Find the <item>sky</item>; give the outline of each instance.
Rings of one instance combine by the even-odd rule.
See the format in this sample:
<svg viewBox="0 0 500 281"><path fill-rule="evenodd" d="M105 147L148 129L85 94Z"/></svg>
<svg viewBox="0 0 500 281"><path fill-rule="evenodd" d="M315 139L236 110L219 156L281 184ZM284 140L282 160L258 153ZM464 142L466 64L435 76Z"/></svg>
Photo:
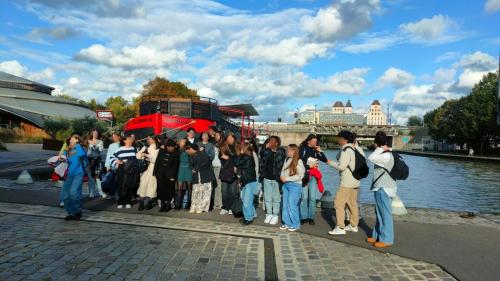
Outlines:
<svg viewBox="0 0 500 281"><path fill-rule="evenodd" d="M180 0L147 1L143 0L22 0L0 2L0 70L55 87L56 94L62 93L86 100L95 99L101 103L111 96L122 96L130 101L141 92L143 83L157 76L183 82L203 96L216 98L220 104L252 103L260 112L259 121L275 121L280 117L286 121L293 121L293 113L307 108L329 108L338 100L345 102L350 99L356 113L366 113L372 101L378 99L386 111L389 106L392 123L404 125L410 115L421 116L445 101L466 95L485 73L497 71L500 48L500 0L440 0L432 1L388 0L341 0L333 1L311 0L240 0L236 1Z"/></svg>

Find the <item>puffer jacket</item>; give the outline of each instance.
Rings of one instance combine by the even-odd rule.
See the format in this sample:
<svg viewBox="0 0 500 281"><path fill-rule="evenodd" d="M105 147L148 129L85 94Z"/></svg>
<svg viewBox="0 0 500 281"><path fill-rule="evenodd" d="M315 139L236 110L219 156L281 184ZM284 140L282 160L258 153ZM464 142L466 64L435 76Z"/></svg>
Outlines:
<svg viewBox="0 0 500 281"><path fill-rule="evenodd" d="M285 162L286 156L286 152L284 148L280 147L278 147L274 158L274 162L273 166L275 170L274 172L275 178L274 180L279 181L282 169ZM267 164L273 152L271 149L267 148L261 151L261 158L259 162L259 177L263 178L265 174L265 169L267 168Z"/></svg>
<svg viewBox="0 0 500 281"><path fill-rule="evenodd" d="M242 186L244 186L249 183L254 182L258 179L257 178L255 167L255 162L253 156L250 156L246 154L243 154L235 158L235 166L238 170L240 178L240 182Z"/></svg>

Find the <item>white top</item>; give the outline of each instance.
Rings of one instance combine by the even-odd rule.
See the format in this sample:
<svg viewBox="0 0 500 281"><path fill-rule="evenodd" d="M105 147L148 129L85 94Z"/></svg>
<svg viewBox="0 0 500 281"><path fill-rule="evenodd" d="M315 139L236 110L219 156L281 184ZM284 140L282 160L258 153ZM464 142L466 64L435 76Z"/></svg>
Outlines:
<svg viewBox="0 0 500 281"><path fill-rule="evenodd" d="M217 167L219 168L221 167L221 163L219 157L218 158L219 153L219 149L218 147L214 145L213 148L214 146L214 152L215 156L213 160L212 161L212 165L213 167Z"/></svg>
<svg viewBox="0 0 500 281"><path fill-rule="evenodd" d="M396 196L397 191L397 187L396 183L388 173L384 169L391 171L394 165L394 159L391 153L386 152L385 154L382 148L377 148L368 158L374 165L373 181L379 178L373 186L372 191L377 191L381 188L391 197Z"/></svg>
<svg viewBox="0 0 500 281"><path fill-rule="evenodd" d="M332 161L329 165L340 172L340 187L351 188L356 188L360 187L360 181L353 176L351 171L355 171L355 154L353 150L354 149L358 150L363 156L365 154L360 147L354 146L351 144L345 144L341 149L339 161L337 162ZM353 149L347 148L352 147Z"/></svg>
<svg viewBox="0 0 500 281"><path fill-rule="evenodd" d="M289 176L290 172L288 168L292 161L292 158L287 158L283 166L281 174L282 177L285 177L285 182L294 182L298 184L302 184L302 180L304 176L305 172L305 168L302 161L299 160L297 166L297 174L293 176Z"/></svg>

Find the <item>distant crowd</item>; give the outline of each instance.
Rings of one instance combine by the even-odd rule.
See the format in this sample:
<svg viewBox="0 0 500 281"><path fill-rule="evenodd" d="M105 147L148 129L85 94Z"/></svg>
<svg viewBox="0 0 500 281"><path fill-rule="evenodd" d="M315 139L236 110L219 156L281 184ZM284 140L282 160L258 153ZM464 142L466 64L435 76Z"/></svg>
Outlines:
<svg viewBox="0 0 500 281"><path fill-rule="evenodd" d="M316 203L325 191L318 162L323 162L340 173L340 185L334 199L336 226L328 233L332 235L344 235L350 232L358 232L359 215L358 198L360 181L367 176L369 170L363 149L357 143L355 133L342 130L338 135L338 143L341 147L336 159L328 159L318 144L318 137L311 134L299 145L292 144L282 148L280 137L270 136L263 145L258 145L253 138L244 139L241 143L233 133L224 133L211 126L208 131L199 133L189 127L185 138L175 140L154 135L138 141L132 133L127 135L113 134L104 162L101 156L105 148L98 132L94 130L85 140L78 134L72 134L61 150L59 161L65 165L64 182L60 197L60 203L68 213L67 220L81 220L82 183L88 181L89 196L116 200L117 208L129 209L136 204L139 211L152 209L158 207L159 212L168 212L172 210L184 210L194 213L217 211L221 215L233 215L240 218L242 225L249 225L257 219L256 207L263 201L265 212L264 224L279 225L281 230L296 231L304 224L315 225ZM366 239L377 247L388 247L394 243L394 235L391 202L397 191L396 179L403 179L407 168L399 157L388 145L388 138L382 130L375 135L375 150L367 159L374 164L374 169L371 189L375 197L376 223L372 235ZM346 223L346 211L350 214Z"/></svg>

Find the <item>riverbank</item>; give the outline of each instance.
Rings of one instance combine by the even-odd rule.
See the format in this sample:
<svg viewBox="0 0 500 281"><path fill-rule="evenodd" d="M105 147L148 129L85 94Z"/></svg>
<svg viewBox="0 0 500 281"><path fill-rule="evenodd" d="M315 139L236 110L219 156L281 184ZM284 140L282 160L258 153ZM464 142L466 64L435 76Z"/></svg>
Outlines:
<svg viewBox="0 0 500 281"><path fill-rule="evenodd" d="M396 151L401 154L405 154L409 155L429 157L436 158L441 158L457 160L462 160L479 162L492 163L500 164L500 158L496 157L476 156L472 156L452 154L447 153L427 152L409 151L401 150Z"/></svg>
<svg viewBox="0 0 500 281"><path fill-rule="evenodd" d="M365 241L366 237L371 234L374 223L374 211L372 205L364 204L362 208L363 218L360 223L360 231L343 236L333 236L326 234L334 225L335 218L331 209L318 210L316 218L316 225L303 225L299 231L303 234L311 235L319 238L328 239L368 249L412 259L437 264L460 280L495 280L500 274L497 262L500 258L500 215L479 214L474 218L470 219L460 218L460 212L443 211L432 209L425 209L409 208L407 216L395 217L395 232L396 242L394 246L384 250L376 249ZM181 219L209 221L214 225L227 224L225 229L231 229L231 225L239 227L238 220L231 216L222 216L215 212L203 214L192 214L182 211L175 211L167 213L159 213L156 207L149 211L138 212L136 205L129 209L117 209L115 204L112 200L86 199L83 207L88 210L121 214L133 214L141 216L146 220L150 217L164 217ZM6 202L33 205L58 206L59 189L53 187L48 181L37 181L32 185L23 186L15 185L12 181L2 180L0 184L0 202ZM267 233L274 233L278 231L276 226L267 225L263 223L264 213L260 207L254 226L263 227ZM334 265L338 264L340 260L331 260ZM360 271L371 270L367 268L359 268Z"/></svg>

